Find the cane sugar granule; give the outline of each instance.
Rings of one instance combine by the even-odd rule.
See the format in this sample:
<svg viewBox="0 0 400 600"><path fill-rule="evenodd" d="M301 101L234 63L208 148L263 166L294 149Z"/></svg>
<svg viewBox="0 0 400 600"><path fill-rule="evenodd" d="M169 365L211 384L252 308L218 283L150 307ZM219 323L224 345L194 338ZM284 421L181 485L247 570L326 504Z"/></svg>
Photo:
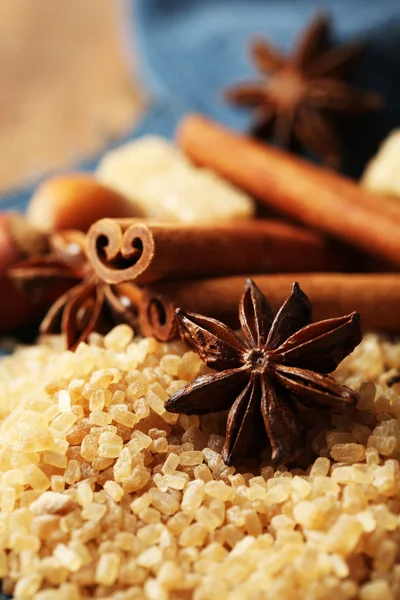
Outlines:
<svg viewBox="0 0 400 600"><path fill-rule="evenodd" d="M308 429L304 457L293 468L269 466L267 449L260 465L251 460L228 468L221 459L226 414L199 416L171 415L164 410L165 398L207 369L180 341L167 344L137 337L125 326L118 326L104 338L97 335L92 344L81 344L75 353L64 351L61 337L44 338L34 347L21 348L0 363L0 526L0 573L4 592L20 600L79 600L87 597L120 600L198 600L295 599L393 600L400 597L400 383L390 388L385 383L400 367L400 345L369 334L335 374L336 379L360 392L358 409L342 414L302 411Z"/></svg>

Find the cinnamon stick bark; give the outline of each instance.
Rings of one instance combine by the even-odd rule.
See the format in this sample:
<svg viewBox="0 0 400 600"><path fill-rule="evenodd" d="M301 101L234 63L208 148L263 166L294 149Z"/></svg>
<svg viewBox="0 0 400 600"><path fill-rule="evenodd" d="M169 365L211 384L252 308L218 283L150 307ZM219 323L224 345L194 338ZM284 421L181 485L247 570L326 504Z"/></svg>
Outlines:
<svg viewBox="0 0 400 600"><path fill-rule="evenodd" d="M211 168L255 196L262 202L282 213L342 240L371 254L388 260L393 264L400 266L400 205L390 198L367 191L350 179L291 155L283 151L255 141L248 137L234 132L199 115L190 115L183 120L177 132L178 142L189 157L198 164Z"/></svg>
<svg viewBox="0 0 400 600"><path fill-rule="evenodd" d="M345 274L341 273L321 274L295 274L257 275L251 276L267 297L274 310L278 310L289 294L293 282L297 281L312 301L314 321L347 314L355 310L360 313L363 330L377 330L390 333L400 333L400 275L392 274ZM143 289L142 305L138 321L145 335L152 335L163 342L175 338L177 331L174 316L174 307L181 307L187 310L216 318L232 327L238 327L238 304L243 291L246 276L238 276L194 281L160 282Z"/></svg>
<svg viewBox="0 0 400 600"><path fill-rule="evenodd" d="M218 225L188 225L180 223L160 223L151 221L102 219L92 226L87 235L89 260L99 277L108 283L114 284L129 281L144 284L163 279L194 278L245 273L292 272L345 270L348 266L348 253L336 248L320 234L276 220L254 220Z"/></svg>

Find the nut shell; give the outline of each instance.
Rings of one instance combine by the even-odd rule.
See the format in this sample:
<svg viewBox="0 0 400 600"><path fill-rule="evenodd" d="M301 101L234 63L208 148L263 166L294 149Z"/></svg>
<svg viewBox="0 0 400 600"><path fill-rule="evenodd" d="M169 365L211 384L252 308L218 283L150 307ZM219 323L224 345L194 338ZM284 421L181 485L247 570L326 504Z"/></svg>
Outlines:
<svg viewBox="0 0 400 600"><path fill-rule="evenodd" d="M40 185L30 200L27 211L27 217L30 223L43 231L52 231L66 229L75 229L86 231L94 221L104 217L119 218L141 216L136 213L132 204L121 194L100 183L94 178L87 174L72 173L49 178Z"/></svg>
<svg viewBox="0 0 400 600"><path fill-rule="evenodd" d="M28 297L14 287L12 282L5 276L0 277L1 296L0 297L0 332L9 331L26 324L41 313L41 308L31 303Z"/></svg>
<svg viewBox="0 0 400 600"><path fill-rule="evenodd" d="M30 225L23 216L11 212L0 214L0 331L9 330L26 323L40 312L40 308L31 303L28 296L17 290L7 275L8 269L14 264L32 254L45 251L47 247L47 236Z"/></svg>

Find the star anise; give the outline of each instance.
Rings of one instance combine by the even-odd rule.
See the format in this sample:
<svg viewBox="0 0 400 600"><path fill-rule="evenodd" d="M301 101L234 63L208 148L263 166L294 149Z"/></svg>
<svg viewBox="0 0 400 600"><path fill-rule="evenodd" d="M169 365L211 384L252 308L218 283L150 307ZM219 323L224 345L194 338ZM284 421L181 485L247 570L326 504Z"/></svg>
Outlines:
<svg viewBox="0 0 400 600"><path fill-rule="evenodd" d="M77 231L65 231L51 235L49 254L34 256L13 266L8 274L18 287L31 295L34 299L39 300L45 295L50 299L49 304L52 304L40 327L41 333L63 333L66 337L66 342L69 349L75 349L80 342L87 340L89 334L93 331L105 332L116 324L124 322L134 327L137 323L137 307L140 295L139 289L134 285L129 283L110 285L101 280L94 272L87 257L85 235Z"/></svg>
<svg viewBox="0 0 400 600"><path fill-rule="evenodd" d="M361 341L360 317L356 312L342 317L311 323L311 303L297 283L293 284L291 293L275 317L264 295L251 280L247 280L239 308L242 338L218 320L177 309L176 314L181 336L193 350L197 352L207 365L220 372L200 376L170 397L164 405L168 411L189 414L201 414L229 410L226 428L226 440L222 453L224 461L229 465L238 458L246 456L265 446L268 438L272 451L271 462L276 463L292 461L300 455L302 448L302 431L297 412L295 399L307 407L330 408L340 411L355 405L358 397L354 391L338 383L328 375Z"/></svg>
<svg viewBox="0 0 400 600"><path fill-rule="evenodd" d="M340 142L331 119L333 113L354 115L379 109L382 105L382 99L379 94L363 91L346 84L343 80L354 67L361 55L364 46L359 43L350 43L334 47L329 45L330 21L326 16L322 15L315 18L303 32L294 51L286 57L264 39L256 39L251 45L251 55L256 67L263 76L270 76L256 81L237 85L226 91L227 99L236 105L254 108L254 134L267 137L272 134L275 142L282 147L292 147L295 140L313 154L332 166L336 166L340 158Z"/></svg>

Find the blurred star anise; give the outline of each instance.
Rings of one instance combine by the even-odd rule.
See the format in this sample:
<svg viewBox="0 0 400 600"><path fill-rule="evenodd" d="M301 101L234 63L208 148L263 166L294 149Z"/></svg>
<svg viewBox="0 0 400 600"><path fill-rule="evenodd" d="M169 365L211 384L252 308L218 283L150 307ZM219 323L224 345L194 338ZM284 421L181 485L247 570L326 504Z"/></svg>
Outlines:
<svg viewBox="0 0 400 600"><path fill-rule="evenodd" d="M226 429L226 440L222 453L224 461L229 465L238 458L261 452L268 439L272 450L271 462L276 463L293 461L302 452L302 429L297 415L295 398L305 406L341 410L354 406L358 397L354 391L338 383L328 375L361 341L360 319L358 313L317 322L311 324L311 303L297 283L293 284L291 293L275 317L264 295L251 280L247 280L239 308L242 338L222 323L214 319L177 309L176 315L181 335L191 348L198 353L208 366L221 372L200 376L170 397L164 405L168 411L189 414L201 414L229 410Z"/></svg>
<svg viewBox="0 0 400 600"><path fill-rule="evenodd" d="M290 55L284 56L265 39L256 39L251 46L251 53L253 61L262 75L268 77L234 86L226 91L227 100L237 105L254 108L254 134L267 138L272 134L274 141L282 147L293 147L293 141L299 142L302 146L331 166L337 166L340 158L340 143L331 119L333 113L354 115L379 109L382 105L382 98L378 94L360 90L345 83L343 79L349 75L362 53L363 45L354 42L334 47L329 45L330 22L326 16L322 15L315 18L302 33L295 49Z"/></svg>
<svg viewBox="0 0 400 600"><path fill-rule="evenodd" d="M10 269L9 274L16 286L28 293L35 300L40 301L44 295L51 306L40 327L40 333L65 333L68 348L74 350L81 341L85 341L92 331L105 332L117 323L126 323L134 327L137 323L137 308L140 297L139 289L131 283L110 285L99 279L93 270L86 254L86 239L83 233L71 230L52 234L50 241L50 251L46 254L33 256L15 265Z"/></svg>

